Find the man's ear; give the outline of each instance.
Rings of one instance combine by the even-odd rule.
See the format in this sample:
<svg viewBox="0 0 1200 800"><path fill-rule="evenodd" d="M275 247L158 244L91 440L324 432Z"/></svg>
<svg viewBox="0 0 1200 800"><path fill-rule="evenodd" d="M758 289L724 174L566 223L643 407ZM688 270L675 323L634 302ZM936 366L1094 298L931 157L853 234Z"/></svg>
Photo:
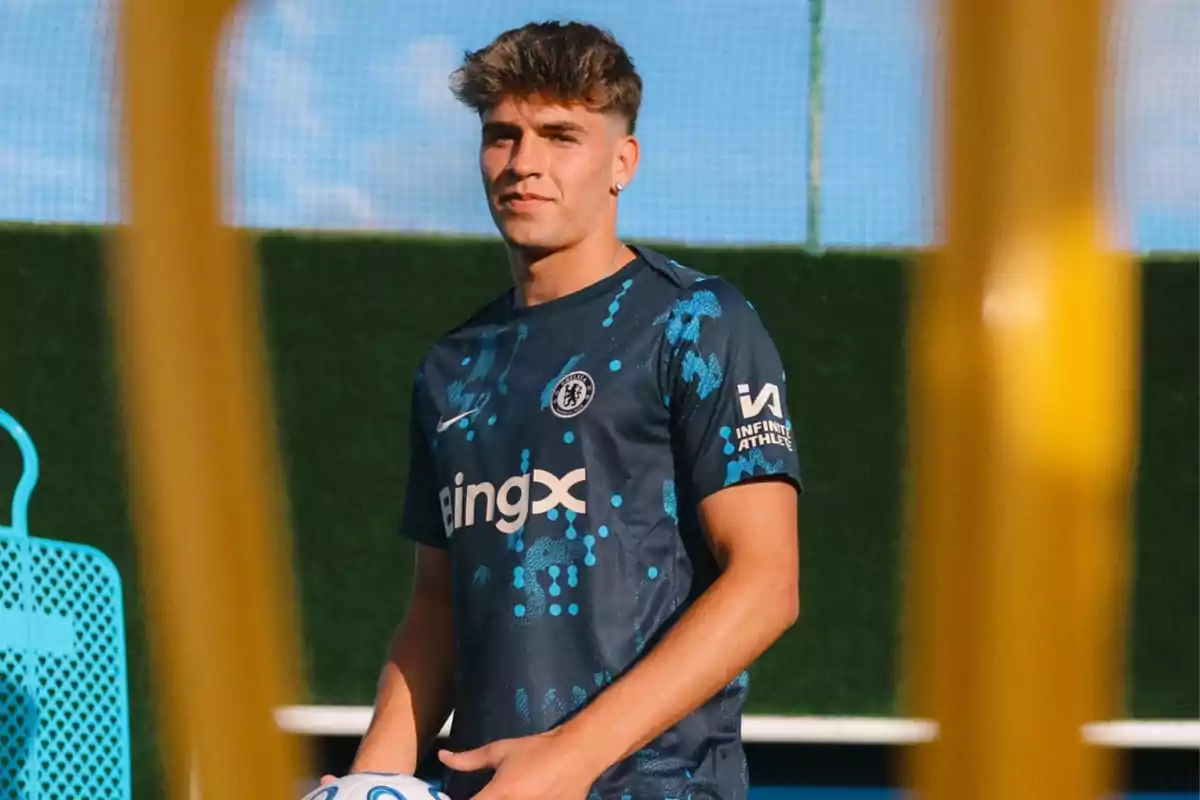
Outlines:
<svg viewBox="0 0 1200 800"><path fill-rule="evenodd" d="M631 134L625 134L619 140L614 158L613 177L614 186L618 185L623 189L630 185L636 174L640 156L640 144L635 136Z"/></svg>

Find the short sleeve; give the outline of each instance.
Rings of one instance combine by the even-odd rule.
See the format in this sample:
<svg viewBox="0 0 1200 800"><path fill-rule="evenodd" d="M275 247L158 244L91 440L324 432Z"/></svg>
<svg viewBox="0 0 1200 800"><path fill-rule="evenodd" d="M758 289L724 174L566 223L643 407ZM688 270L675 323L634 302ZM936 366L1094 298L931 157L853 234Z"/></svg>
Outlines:
<svg viewBox="0 0 1200 800"><path fill-rule="evenodd" d="M667 390L666 400L671 408L672 439L681 479L690 479L697 502L727 486L768 476L787 480L800 490L801 474L788 407L786 376L778 350L751 304L731 285L717 278L698 283L663 316Z"/></svg>
<svg viewBox="0 0 1200 800"><path fill-rule="evenodd" d="M420 423L420 394L422 382L419 378L415 382L410 412L409 439L409 470L400 529L403 535L419 543L440 548L448 548L448 540L438 495L437 472L427 435Z"/></svg>

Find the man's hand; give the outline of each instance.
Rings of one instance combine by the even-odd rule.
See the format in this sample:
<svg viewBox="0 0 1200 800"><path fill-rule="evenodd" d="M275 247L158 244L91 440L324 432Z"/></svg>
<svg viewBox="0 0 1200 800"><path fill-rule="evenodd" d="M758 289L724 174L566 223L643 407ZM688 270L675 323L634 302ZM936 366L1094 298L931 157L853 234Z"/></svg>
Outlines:
<svg viewBox="0 0 1200 800"><path fill-rule="evenodd" d="M589 790L599 774L593 770L591 763L573 742L558 729L547 733L516 739L499 740L480 748L462 753L439 751L439 758L445 765L458 772L472 772L488 769L496 770L494 776L482 791L474 796L474 800L586 800Z"/></svg>

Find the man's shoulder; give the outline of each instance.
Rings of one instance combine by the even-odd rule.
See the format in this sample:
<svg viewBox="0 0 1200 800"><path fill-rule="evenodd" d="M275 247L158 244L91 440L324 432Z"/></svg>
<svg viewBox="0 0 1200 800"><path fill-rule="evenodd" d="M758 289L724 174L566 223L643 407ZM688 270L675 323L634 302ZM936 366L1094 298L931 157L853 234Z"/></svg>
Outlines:
<svg viewBox="0 0 1200 800"><path fill-rule="evenodd" d="M650 252L653 256L646 259L652 266L666 287L666 291L654 302L658 305L656 320L660 322L673 322L689 326L691 320L718 319L723 318L738 325L745 316L756 317L757 313L753 306L738 287L725 277L705 273L682 264L673 259Z"/></svg>
<svg viewBox="0 0 1200 800"><path fill-rule="evenodd" d="M467 317L439 333L423 354L422 364L428 361L431 355L438 350L445 347L453 347L465 338L471 338L503 324L511 307L511 290L507 290L477 309Z"/></svg>
<svg viewBox="0 0 1200 800"><path fill-rule="evenodd" d="M447 330L438 338L438 342L458 337L465 332L475 332L479 329L495 327L505 322L511 310L513 290L509 288L478 308L466 318Z"/></svg>
<svg viewBox="0 0 1200 800"><path fill-rule="evenodd" d="M684 265L672 257L668 256L653 249L639 246L633 249L651 267L651 272L665 282L679 293L685 292L697 284L713 279L713 276L704 273L689 266Z"/></svg>
<svg viewBox="0 0 1200 800"><path fill-rule="evenodd" d="M748 305L743 294L734 284L724 277L704 272L682 263L676 259L647 248L638 248L639 254L650 264L652 271L671 287L669 294L672 300L689 300L697 296L712 297L723 303L737 301Z"/></svg>

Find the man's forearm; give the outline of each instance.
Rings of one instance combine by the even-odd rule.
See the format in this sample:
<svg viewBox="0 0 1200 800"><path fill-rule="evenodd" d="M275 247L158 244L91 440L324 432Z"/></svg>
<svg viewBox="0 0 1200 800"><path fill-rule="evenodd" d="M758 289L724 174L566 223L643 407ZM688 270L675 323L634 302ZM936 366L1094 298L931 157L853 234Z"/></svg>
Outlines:
<svg viewBox="0 0 1200 800"><path fill-rule="evenodd" d="M433 609L424 609L408 616L396 632L381 675L371 724L361 744L352 771L390 771L412 774L424 749L433 741L451 710L452 687L455 665L449 613Z"/></svg>
<svg viewBox="0 0 1200 800"><path fill-rule="evenodd" d="M595 756L597 774L633 753L714 696L773 643L795 620L799 610L795 581L764 582L748 565L744 568L730 567L696 602L640 664L596 698L588 708L562 727L561 733L580 742L580 752Z"/></svg>

